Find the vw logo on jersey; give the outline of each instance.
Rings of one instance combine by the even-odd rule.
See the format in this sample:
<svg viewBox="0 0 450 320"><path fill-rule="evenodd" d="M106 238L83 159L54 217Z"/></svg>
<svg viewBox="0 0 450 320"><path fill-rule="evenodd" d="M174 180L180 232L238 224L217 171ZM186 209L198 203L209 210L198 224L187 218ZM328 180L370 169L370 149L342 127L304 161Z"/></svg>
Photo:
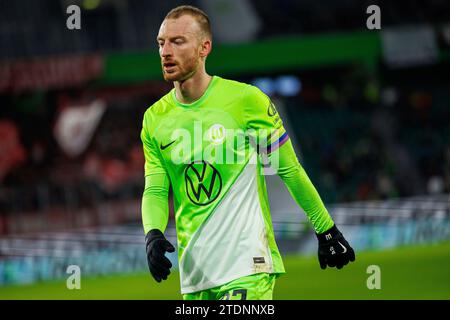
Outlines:
<svg viewBox="0 0 450 320"><path fill-rule="evenodd" d="M226 131L225 127L221 124L214 124L208 129L207 134L208 140L217 145L223 143L225 139L226 135Z"/></svg>
<svg viewBox="0 0 450 320"><path fill-rule="evenodd" d="M216 200L220 193L222 188L222 180L219 171L207 161L203 160L199 161L195 161L188 165L185 170L185 183L187 195L188 197L194 204L202 206L209 204Z"/></svg>

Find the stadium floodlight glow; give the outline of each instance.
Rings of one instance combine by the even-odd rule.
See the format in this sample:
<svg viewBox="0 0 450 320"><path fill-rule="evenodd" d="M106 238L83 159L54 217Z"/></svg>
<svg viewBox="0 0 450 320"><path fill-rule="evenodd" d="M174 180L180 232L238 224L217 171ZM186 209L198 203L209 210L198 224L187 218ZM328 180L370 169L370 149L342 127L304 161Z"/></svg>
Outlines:
<svg viewBox="0 0 450 320"><path fill-rule="evenodd" d="M286 75L287 76L282 76L278 77L275 81L276 87L277 90L280 95L290 97L299 94L302 88L302 84L298 78L294 76L290 76Z"/></svg>
<svg viewBox="0 0 450 320"><path fill-rule="evenodd" d="M257 78L252 81L252 84L257 87L268 96L272 96L275 92L276 90L276 86L275 81L270 78L267 77L263 78Z"/></svg>
<svg viewBox="0 0 450 320"><path fill-rule="evenodd" d="M289 75L283 75L273 79L268 77L264 77L253 79L252 83L267 95L270 96L274 95L276 93L282 96L287 97L291 97L296 95L300 93L302 88L302 84L299 78L295 76Z"/></svg>

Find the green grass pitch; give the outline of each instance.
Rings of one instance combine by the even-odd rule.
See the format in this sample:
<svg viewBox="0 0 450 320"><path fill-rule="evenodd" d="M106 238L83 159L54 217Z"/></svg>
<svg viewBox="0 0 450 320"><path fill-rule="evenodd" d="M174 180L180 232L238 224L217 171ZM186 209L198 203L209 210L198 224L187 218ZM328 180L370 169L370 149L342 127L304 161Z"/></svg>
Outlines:
<svg viewBox="0 0 450 320"><path fill-rule="evenodd" d="M301 300L312 299L450 299L450 243L432 245L398 248L393 250L366 252L357 252L357 260L341 270L332 269L320 270L316 257L285 256L284 260L287 273L277 280L274 293L274 299L297 299ZM179 277L176 272L170 275L169 279L161 284L156 283L147 272L139 274L81 278L81 290L67 290L65 281L49 282L23 286L12 286L0 287L0 300L7 299L182 299L179 290ZM367 285L368 276L367 267L371 265L376 265L380 267L381 273L381 289L368 290Z"/></svg>

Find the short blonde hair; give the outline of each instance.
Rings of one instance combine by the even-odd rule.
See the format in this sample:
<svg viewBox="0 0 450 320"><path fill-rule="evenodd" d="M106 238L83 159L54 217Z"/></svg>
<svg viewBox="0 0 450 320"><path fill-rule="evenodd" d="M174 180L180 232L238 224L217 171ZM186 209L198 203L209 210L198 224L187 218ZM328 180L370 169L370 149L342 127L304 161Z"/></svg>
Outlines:
<svg viewBox="0 0 450 320"><path fill-rule="evenodd" d="M184 15L189 15L196 19L202 31L207 38L212 39L212 34L210 22L209 18L205 12L198 8L193 6L187 5L182 5L173 9L166 15L165 19L176 19Z"/></svg>

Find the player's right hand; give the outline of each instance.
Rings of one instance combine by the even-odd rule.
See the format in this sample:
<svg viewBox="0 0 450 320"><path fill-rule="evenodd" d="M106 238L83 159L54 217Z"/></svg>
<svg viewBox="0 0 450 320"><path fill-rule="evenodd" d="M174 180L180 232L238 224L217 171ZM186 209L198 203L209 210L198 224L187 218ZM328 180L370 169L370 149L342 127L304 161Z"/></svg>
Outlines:
<svg viewBox="0 0 450 320"><path fill-rule="evenodd" d="M161 280L166 280L168 275L170 274L170 268L172 267L172 263L170 261L165 255L166 252L174 252L175 249L171 243L166 239L161 231L157 229L151 229L147 234L145 238L146 240L146 247L147 259L150 272L154 278L157 282L161 282Z"/></svg>
<svg viewBox="0 0 450 320"><path fill-rule="evenodd" d="M355 254L353 248L349 244L335 225L325 232L320 234L316 234L319 242L318 255L319 262L322 269L326 269L327 266L331 267L335 267L339 269L348 264L349 261L355 261Z"/></svg>

